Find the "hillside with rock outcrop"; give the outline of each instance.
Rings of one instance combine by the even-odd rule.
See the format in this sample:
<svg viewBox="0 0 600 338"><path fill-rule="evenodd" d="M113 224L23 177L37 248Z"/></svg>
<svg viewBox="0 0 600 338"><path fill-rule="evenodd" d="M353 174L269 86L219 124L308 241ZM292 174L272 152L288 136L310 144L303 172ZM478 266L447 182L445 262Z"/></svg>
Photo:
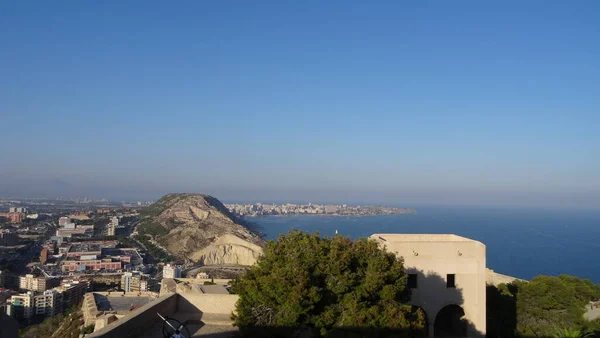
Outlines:
<svg viewBox="0 0 600 338"><path fill-rule="evenodd" d="M180 259L205 265L253 265L263 252L264 240L253 231L249 227L243 220L230 213L228 209L217 199L211 196L199 194L168 194L141 212L142 220L136 229L140 234L149 235L172 255Z"/></svg>

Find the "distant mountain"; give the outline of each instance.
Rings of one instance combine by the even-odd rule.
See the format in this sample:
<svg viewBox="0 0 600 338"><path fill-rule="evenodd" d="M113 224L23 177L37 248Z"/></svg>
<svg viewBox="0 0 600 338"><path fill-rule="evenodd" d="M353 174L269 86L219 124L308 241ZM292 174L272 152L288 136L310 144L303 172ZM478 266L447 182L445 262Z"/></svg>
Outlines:
<svg viewBox="0 0 600 338"><path fill-rule="evenodd" d="M221 265L225 264L252 265L263 252L265 241L231 213L219 200L211 196L199 194L168 194L141 212L143 219L136 230L141 234L150 235L173 256L190 261L206 265Z"/></svg>

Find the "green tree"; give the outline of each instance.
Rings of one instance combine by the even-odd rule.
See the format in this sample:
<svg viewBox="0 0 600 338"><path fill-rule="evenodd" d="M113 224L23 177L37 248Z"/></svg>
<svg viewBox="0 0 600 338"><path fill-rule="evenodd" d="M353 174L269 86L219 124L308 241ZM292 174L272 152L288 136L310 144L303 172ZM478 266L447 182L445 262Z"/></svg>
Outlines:
<svg viewBox="0 0 600 338"><path fill-rule="evenodd" d="M577 329L562 329L564 330L560 330L555 334L554 338L585 338L590 336L590 334L588 333L582 332L581 330Z"/></svg>
<svg viewBox="0 0 600 338"><path fill-rule="evenodd" d="M298 231L293 231L268 243L265 253L247 273L233 283L233 292L239 294L239 300L236 306L237 314L233 316L234 323L243 333L251 335L264 335L267 329L269 335L289 336L289 329L305 328L323 336L338 336L354 330L375 329L394 330L393 336L417 337L424 335L425 325L423 312L406 304L410 298L410 290L406 286L407 278L402 261L393 254L381 249L375 241L364 239L353 241L341 236L321 238L318 233L310 234Z"/></svg>
<svg viewBox="0 0 600 338"><path fill-rule="evenodd" d="M573 328L569 331L585 329L590 324L582 317L589 302L600 298L600 287L587 280L583 280L576 277L562 275L558 277L539 276L528 282L516 282L512 284L516 287L517 323L517 331L521 336L553 337L560 328Z"/></svg>

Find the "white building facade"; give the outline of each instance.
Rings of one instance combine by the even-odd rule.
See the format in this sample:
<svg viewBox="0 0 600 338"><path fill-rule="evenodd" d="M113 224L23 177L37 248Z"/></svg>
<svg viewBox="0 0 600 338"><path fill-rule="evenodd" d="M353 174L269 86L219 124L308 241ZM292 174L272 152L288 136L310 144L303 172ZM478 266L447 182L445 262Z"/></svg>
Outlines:
<svg viewBox="0 0 600 338"><path fill-rule="evenodd" d="M181 267L173 265L167 264L163 267L163 278L181 278Z"/></svg>
<svg viewBox="0 0 600 338"><path fill-rule="evenodd" d="M375 240L389 251L404 259L404 265L408 276L408 286L412 289L411 304L420 307L426 314L429 337L439 336L470 337L484 337L486 333L486 252L485 245L477 241L451 234L375 234L370 237Z"/></svg>

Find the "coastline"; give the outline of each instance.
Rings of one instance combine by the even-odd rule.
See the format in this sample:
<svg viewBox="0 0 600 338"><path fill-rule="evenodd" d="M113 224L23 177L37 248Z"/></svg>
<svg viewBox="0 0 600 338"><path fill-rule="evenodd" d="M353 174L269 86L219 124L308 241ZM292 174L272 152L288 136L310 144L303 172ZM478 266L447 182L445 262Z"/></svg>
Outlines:
<svg viewBox="0 0 600 338"><path fill-rule="evenodd" d="M311 216L311 217L315 216L336 217L361 217L384 216L397 215L412 214L416 214L419 212L416 210L407 212L380 214L345 215L343 214L288 214L266 215L245 215L240 217L245 218L254 218L277 217L285 217L306 216Z"/></svg>

